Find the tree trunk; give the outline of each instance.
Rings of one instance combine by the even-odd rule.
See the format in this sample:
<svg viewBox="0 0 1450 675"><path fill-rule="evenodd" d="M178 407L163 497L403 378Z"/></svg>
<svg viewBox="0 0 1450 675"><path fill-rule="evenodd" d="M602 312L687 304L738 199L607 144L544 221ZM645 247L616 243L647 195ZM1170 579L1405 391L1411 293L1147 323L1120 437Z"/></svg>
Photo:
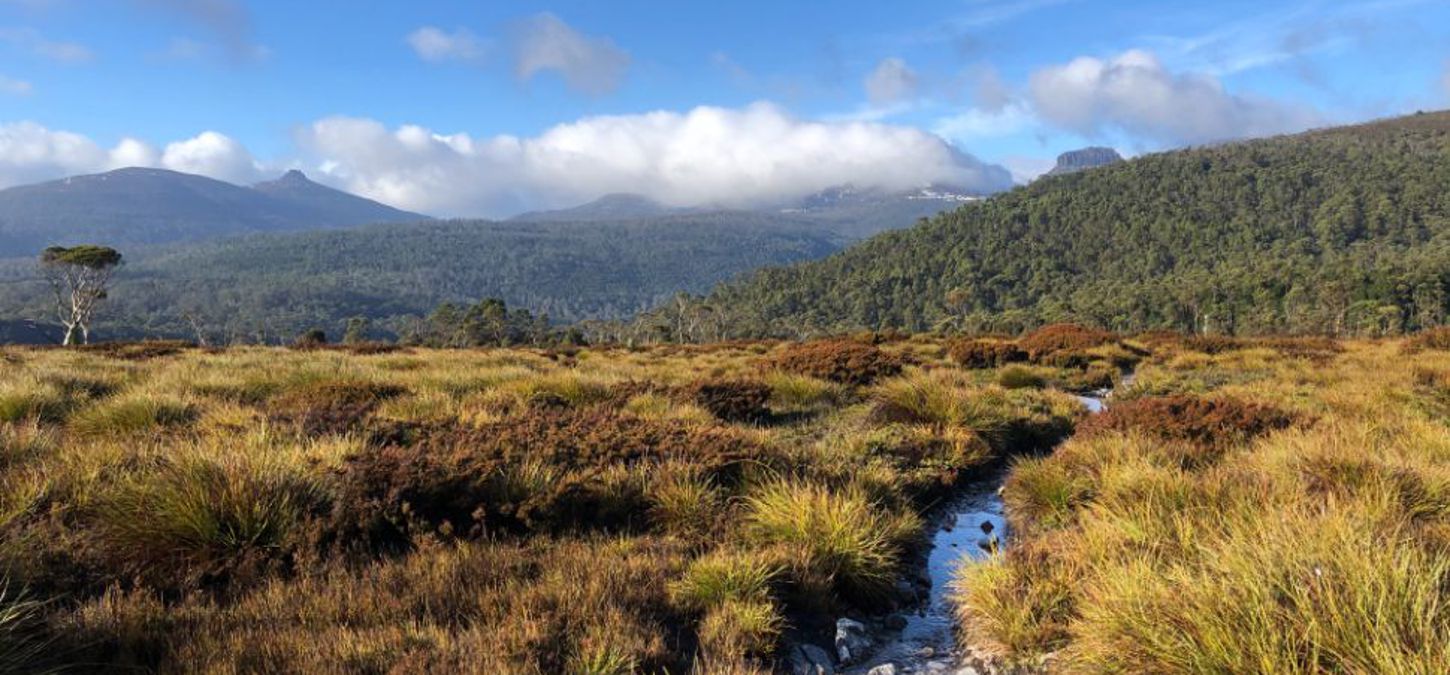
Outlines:
<svg viewBox="0 0 1450 675"><path fill-rule="evenodd" d="M66 326L66 332L65 332L62 345L65 346L74 346L75 338L76 325L72 324Z"/></svg>

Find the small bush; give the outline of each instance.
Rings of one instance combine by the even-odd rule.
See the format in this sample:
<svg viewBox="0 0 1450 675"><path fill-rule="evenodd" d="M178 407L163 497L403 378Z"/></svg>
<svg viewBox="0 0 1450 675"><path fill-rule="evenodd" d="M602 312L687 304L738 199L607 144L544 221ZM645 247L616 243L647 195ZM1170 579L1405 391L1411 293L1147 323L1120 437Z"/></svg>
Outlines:
<svg viewBox="0 0 1450 675"><path fill-rule="evenodd" d="M1085 364L1088 359L1082 352L1115 342L1117 337L1107 332L1074 324L1052 324L1038 329L1028 334L1019 340L1018 344L1027 354L1029 359L1034 362L1066 367Z"/></svg>
<svg viewBox="0 0 1450 675"><path fill-rule="evenodd" d="M1407 353L1416 353L1428 350L1441 351L1450 351L1450 327L1440 327L1422 331L1406 340L1402 345L1402 349Z"/></svg>
<svg viewBox="0 0 1450 675"><path fill-rule="evenodd" d="M996 379L998 384L1007 389L1043 389L1047 383L1045 378L1029 368L1014 365L999 372Z"/></svg>
<svg viewBox="0 0 1450 675"><path fill-rule="evenodd" d="M171 356L196 347L193 343L176 340L154 340L150 341L124 342L107 342L78 346L81 351L121 360L141 361Z"/></svg>
<svg viewBox="0 0 1450 675"><path fill-rule="evenodd" d="M699 480L726 488L738 485L748 466L772 462L765 449L737 434L675 422L649 420L597 408L581 411L538 411L473 429L425 428L411 444L375 447L349 460L341 475L331 527L338 540L386 547L407 546L417 527L449 536L477 536L487 532L556 531L569 528L616 529L646 524L660 507L645 494L639 472L654 472L660 465L687 462L697 468Z"/></svg>
<svg viewBox="0 0 1450 675"><path fill-rule="evenodd" d="M768 367L850 385L867 385L879 379L899 374L904 364L903 358L888 353L875 346L852 340L826 340L789 345L767 362Z"/></svg>
<svg viewBox="0 0 1450 675"><path fill-rule="evenodd" d="M296 426L304 435L313 436L343 434L360 430L369 416L384 402L405 393L402 387L362 381L337 380L309 382L285 390L270 397L267 402L268 415L277 422Z"/></svg>
<svg viewBox="0 0 1450 675"><path fill-rule="evenodd" d="M685 390L689 399L710 412L720 419L729 422L756 422L767 418L771 414L768 405L772 395L772 388L763 382L752 380L732 380L719 379L700 382L690 386Z"/></svg>
<svg viewBox="0 0 1450 675"><path fill-rule="evenodd" d="M994 368L1027 360L1027 354L1014 342L1002 340L972 339L953 342L948 346L948 355L951 360L963 367L977 369Z"/></svg>
<svg viewBox="0 0 1450 675"><path fill-rule="evenodd" d="M1171 396L1142 398L1113 405L1101 414L1092 417L1079 426L1079 433L1086 437L1111 431L1122 432L1137 430L1164 440L1181 440L1207 447L1222 448L1247 441L1290 426L1296 422L1296 416L1268 405L1245 402L1225 397L1209 398L1175 395Z"/></svg>

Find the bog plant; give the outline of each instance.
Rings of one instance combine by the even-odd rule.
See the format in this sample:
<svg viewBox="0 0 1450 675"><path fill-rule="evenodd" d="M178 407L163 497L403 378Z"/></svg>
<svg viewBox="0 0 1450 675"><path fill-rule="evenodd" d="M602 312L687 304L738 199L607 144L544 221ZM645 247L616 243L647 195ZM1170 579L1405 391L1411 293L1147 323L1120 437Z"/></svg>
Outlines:
<svg viewBox="0 0 1450 675"><path fill-rule="evenodd" d="M934 336L864 336L854 340L619 348L592 346L545 353L529 349L197 349L176 345L99 346L88 350L0 348L0 565L10 577L0 602L1 670L85 670L89 663L138 672L229 672L258 667L285 672L774 672L796 639L828 644L834 617L872 615L892 600L922 546L925 515L963 482L1005 465L1009 545L985 564L963 570L960 632L981 652L1034 666L1049 652L1065 670L1430 672L1445 659L1444 561L1450 548L1448 352L1425 347L1407 359L1399 342L1243 339L1209 354L1176 339L1123 339L1058 328L1029 341L1070 357L971 369L942 356L950 346ZM1134 385L1115 387L1105 414L1093 416L1069 393L1137 361Z"/></svg>

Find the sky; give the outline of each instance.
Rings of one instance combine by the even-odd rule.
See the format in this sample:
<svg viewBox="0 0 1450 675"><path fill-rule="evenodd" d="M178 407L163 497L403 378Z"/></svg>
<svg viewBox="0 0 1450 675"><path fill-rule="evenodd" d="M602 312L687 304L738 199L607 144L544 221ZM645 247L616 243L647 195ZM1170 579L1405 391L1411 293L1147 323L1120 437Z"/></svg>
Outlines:
<svg viewBox="0 0 1450 675"><path fill-rule="evenodd" d="M164 167L248 185L295 168L326 184L431 215L499 217L523 210L574 205L613 192L639 193L673 205L769 203L844 184L899 189L940 182L986 192L1029 180L1050 168L1058 152L1104 144L1130 155L1450 107L1450 3L1445 0L1224 0L1208 3L1131 0L880 0L687 2L628 0L535 3L472 0L0 0L0 187L131 166Z"/></svg>

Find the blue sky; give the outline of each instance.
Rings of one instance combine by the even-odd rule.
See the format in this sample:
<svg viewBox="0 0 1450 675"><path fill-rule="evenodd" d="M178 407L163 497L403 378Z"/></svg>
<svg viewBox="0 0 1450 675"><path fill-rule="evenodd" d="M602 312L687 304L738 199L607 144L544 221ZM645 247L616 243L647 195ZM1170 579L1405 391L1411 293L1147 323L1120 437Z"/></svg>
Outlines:
<svg viewBox="0 0 1450 675"><path fill-rule="evenodd" d="M743 1L724 3L642 1L522 3L475 0L311 0L0 0L0 186L136 164L163 166L243 183L300 167L319 180L410 208L451 215L501 215L517 209L564 205L612 191L633 191L676 203L771 200L841 181L892 187L931 180L1000 188L1005 166L1018 181L1046 169L1058 152L1089 144L1109 144L1128 154L1446 107L1450 101L1450 5L1440 0L1272 0L1201 3L1091 0Z"/></svg>

